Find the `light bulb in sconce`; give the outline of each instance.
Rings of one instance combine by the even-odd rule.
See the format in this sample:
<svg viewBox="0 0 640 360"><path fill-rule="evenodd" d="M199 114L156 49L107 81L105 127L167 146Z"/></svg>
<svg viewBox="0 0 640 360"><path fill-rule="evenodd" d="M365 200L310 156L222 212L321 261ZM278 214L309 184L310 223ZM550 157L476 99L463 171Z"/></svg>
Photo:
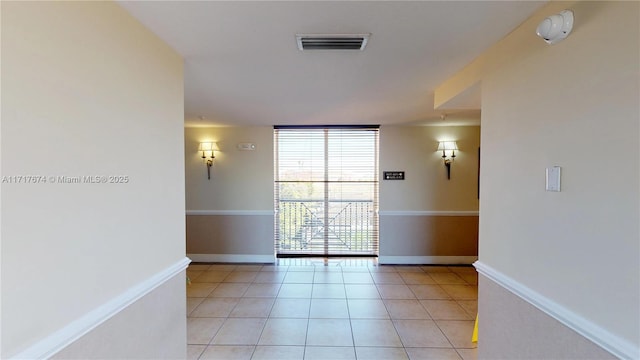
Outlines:
<svg viewBox="0 0 640 360"><path fill-rule="evenodd" d="M207 176L210 181L210 169L213 164L213 160L215 157L215 151L218 151L219 149L216 142L201 142L199 144L198 151L202 153L202 159L204 159L207 167Z"/></svg>
<svg viewBox="0 0 640 360"><path fill-rule="evenodd" d="M440 141L438 146L437 151L442 151L442 156L444 164L447 169L447 179L450 179L451 164L455 159L456 155L455 153L458 149L456 141Z"/></svg>

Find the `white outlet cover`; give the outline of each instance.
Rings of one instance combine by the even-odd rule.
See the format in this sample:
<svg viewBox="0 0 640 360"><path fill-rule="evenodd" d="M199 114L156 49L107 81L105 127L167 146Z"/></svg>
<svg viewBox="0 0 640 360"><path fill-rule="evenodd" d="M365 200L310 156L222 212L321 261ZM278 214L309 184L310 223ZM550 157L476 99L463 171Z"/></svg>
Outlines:
<svg viewBox="0 0 640 360"><path fill-rule="evenodd" d="M546 191L557 192L561 191L561 166L554 166L552 167L546 168Z"/></svg>

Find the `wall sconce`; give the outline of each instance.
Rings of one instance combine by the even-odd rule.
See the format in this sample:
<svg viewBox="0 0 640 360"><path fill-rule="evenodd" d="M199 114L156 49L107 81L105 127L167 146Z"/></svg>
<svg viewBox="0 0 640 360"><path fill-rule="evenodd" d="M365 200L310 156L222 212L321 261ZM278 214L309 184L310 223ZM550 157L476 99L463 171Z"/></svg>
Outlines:
<svg viewBox="0 0 640 360"><path fill-rule="evenodd" d="M213 164L213 159L215 158L214 151L220 150L219 149L216 142L203 142L199 144L198 151L202 151L202 157L205 161L207 168L207 176L210 181L210 169Z"/></svg>
<svg viewBox="0 0 640 360"><path fill-rule="evenodd" d="M437 151L442 151L442 157L444 161L444 164L447 169L447 178L450 179L450 174L451 164L455 159L456 156L454 151L458 150L457 143L454 141L440 141L438 147Z"/></svg>

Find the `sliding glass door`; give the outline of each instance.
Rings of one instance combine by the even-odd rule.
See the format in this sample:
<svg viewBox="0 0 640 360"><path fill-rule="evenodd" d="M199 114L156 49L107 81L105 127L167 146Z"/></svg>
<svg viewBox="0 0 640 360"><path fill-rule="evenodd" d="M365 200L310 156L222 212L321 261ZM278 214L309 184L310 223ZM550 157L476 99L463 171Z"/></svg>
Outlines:
<svg viewBox="0 0 640 360"><path fill-rule="evenodd" d="M275 250L278 255L340 256L378 255L378 126L293 127L289 126L278 126L274 128L275 168Z"/></svg>

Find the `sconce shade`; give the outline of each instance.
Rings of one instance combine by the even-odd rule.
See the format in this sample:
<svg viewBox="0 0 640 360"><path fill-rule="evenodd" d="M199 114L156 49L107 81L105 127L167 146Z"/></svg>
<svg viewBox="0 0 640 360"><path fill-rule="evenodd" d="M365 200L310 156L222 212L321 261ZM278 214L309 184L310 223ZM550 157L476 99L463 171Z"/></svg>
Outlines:
<svg viewBox="0 0 640 360"><path fill-rule="evenodd" d="M199 151L215 151L219 150L216 142L203 142L199 144L198 152Z"/></svg>
<svg viewBox="0 0 640 360"><path fill-rule="evenodd" d="M443 151L454 150L458 150L457 144L456 141L440 141L438 147L437 151Z"/></svg>

